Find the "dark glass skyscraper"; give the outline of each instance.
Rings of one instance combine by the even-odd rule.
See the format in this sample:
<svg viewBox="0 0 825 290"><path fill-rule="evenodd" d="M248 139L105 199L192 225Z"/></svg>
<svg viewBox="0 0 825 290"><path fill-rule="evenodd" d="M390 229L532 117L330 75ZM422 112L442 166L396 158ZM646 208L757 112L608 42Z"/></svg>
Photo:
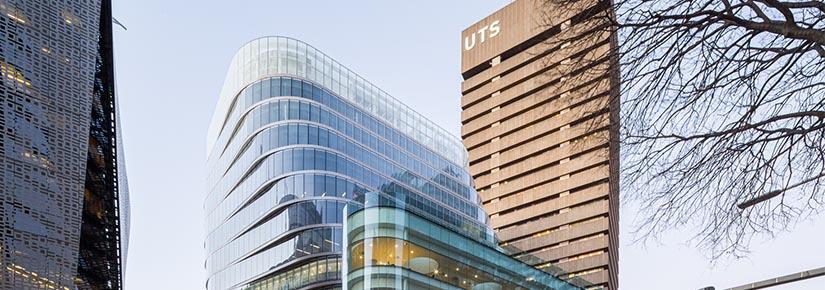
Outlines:
<svg viewBox="0 0 825 290"><path fill-rule="evenodd" d="M0 289L122 289L124 264L128 237L128 194L115 98L112 50L112 25L110 0L68 1L0 0L0 97L0 197L3 201L0 210Z"/></svg>
<svg viewBox="0 0 825 290"><path fill-rule="evenodd" d="M341 289L345 282L348 289L572 289L576 287L509 257L498 247L467 170L467 153L458 139L319 51L300 41L282 37L264 37L246 44L233 58L209 131L208 144L209 192L205 200L208 289Z"/></svg>

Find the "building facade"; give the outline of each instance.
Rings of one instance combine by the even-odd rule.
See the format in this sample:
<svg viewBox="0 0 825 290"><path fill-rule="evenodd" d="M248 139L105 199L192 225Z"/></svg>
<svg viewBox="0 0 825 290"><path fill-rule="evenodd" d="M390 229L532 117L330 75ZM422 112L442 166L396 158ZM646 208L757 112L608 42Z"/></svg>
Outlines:
<svg viewBox="0 0 825 290"><path fill-rule="evenodd" d="M345 268L345 289L357 290L368 289L447 289L498 290L502 289L537 290L576 290L592 285L578 277L567 281L556 277L560 272L553 274L543 271L512 257L503 249L495 246L494 242L467 235L443 221L432 219L418 213L414 206L386 196L379 192L368 192L365 196L364 207L351 207L345 219Z"/></svg>
<svg viewBox="0 0 825 290"><path fill-rule="evenodd" d="M617 290L618 238L618 174L619 162L617 137L618 129L618 66L615 58L616 38L604 16L610 13L609 1L577 1L568 5L552 4L560 1L517 0L464 30L461 39L462 63L461 135L469 154L469 167L492 226L498 234L502 245L513 250L514 256L542 269L557 267L565 272L564 278L581 277L601 287Z"/></svg>
<svg viewBox="0 0 825 290"><path fill-rule="evenodd" d="M3 201L0 211L0 273L0 289L122 289L128 237L128 191L125 174L114 85L111 2L107 0L74 1L0 0L0 72L2 76L0 92L0 197Z"/></svg>
<svg viewBox="0 0 825 290"><path fill-rule="evenodd" d="M467 155L459 140L318 50L300 41L284 37L264 37L245 44L233 58L210 127L208 141L208 194L205 200L207 289L386 289L390 279L407 289L496 289L493 284L476 285L487 282L512 280L523 288L529 276L547 282L547 289L577 289L572 285L536 270L501 253L466 169ZM486 280L429 279L433 284L421 284L422 278L445 270L432 264L412 266L411 261L429 262L423 250L394 258L391 266L369 258L386 252L364 252L364 245L374 240L379 244L404 240L443 255L449 253L430 247L437 243L447 248L461 238L465 257L470 245L492 256L478 256L475 260L488 260L477 274ZM386 236L364 228L402 221L402 216L409 223L424 224L441 234L428 236L434 241L428 244L406 236ZM464 269L475 266L465 259L442 264ZM364 220L363 216L381 213L397 218L384 220ZM375 272L389 269L398 276ZM521 271L505 272L509 265ZM412 250L409 244L397 250ZM483 270L498 269L482 276ZM368 259L355 259L355 253ZM414 281L402 278L414 275Z"/></svg>

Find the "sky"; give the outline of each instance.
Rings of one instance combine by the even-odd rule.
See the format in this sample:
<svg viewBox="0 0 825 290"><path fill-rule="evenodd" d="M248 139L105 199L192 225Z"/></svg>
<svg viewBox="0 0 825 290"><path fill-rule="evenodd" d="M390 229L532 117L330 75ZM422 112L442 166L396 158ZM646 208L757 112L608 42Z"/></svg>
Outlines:
<svg viewBox="0 0 825 290"><path fill-rule="evenodd" d="M298 38L318 48L441 126L458 135L460 111L460 31L510 2L505 0L395 1L303 1L245 0L223 1L115 0L114 16L129 29L115 28L115 56L118 95L131 198L131 234L126 271L126 289L205 289L203 202L205 195L206 132L230 61L236 50L249 40L266 35L280 35ZM821 250L825 216L811 218L776 238L754 241L751 255L744 259L712 264L703 252L685 244L687 236L677 229L656 243L633 243L634 205L624 205L621 212L619 289L698 289L705 286L729 287L804 270L825 266L825 251ZM774 289L825 289L825 277Z"/></svg>

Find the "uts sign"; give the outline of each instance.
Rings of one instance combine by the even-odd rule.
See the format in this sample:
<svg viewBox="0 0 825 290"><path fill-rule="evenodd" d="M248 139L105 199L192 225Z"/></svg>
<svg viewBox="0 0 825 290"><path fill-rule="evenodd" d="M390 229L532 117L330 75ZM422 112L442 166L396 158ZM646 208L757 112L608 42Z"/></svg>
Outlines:
<svg viewBox="0 0 825 290"><path fill-rule="evenodd" d="M492 38L498 35L501 31L500 25L500 21L496 20L490 24L482 27L476 32L471 33L469 36L465 36L464 41L464 50L468 51L475 47L477 39L479 37L479 44L484 43L487 39Z"/></svg>

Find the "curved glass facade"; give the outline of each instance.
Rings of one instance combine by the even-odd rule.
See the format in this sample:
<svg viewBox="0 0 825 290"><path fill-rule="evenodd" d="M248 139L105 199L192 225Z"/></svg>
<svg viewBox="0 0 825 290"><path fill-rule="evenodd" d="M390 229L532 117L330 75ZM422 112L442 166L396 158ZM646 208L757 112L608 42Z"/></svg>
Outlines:
<svg viewBox="0 0 825 290"><path fill-rule="evenodd" d="M208 289L221 289L267 287L340 287L340 272L330 271L341 267L343 209L345 205L361 207L367 192L381 192L429 218L446 221L450 228L494 245L493 234L486 225L487 217L478 206L479 198L466 171L466 156L456 138L426 131L441 130L307 45L289 38L271 37L256 40L244 46L234 60L227 83L238 87L237 92L221 95L226 108L216 110L217 133L209 142L208 177L210 190L205 203L207 226L206 248L207 252ZM251 74L253 63L267 67L266 73L260 72L245 84L235 84L238 77L232 73L238 66L247 67L241 74ZM300 279L284 274L302 268L307 268L307 276ZM340 86L342 76L353 86L348 89ZM417 124L414 135L405 125ZM335 91L348 91L348 98Z"/></svg>
<svg viewBox="0 0 825 290"><path fill-rule="evenodd" d="M370 289L463 289L484 290L517 289L569 290L580 289L576 286L510 257L505 253L462 235L404 209L404 206L376 193L368 193L366 208L353 208L348 215L346 225L347 289L355 290Z"/></svg>
<svg viewBox="0 0 825 290"><path fill-rule="evenodd" d="M356 209L370 205L369 195L377 195L402 206L408 212L437 223L451 232L495 250L496 241L467 171L466 152L459 141L313 48L296 40L282 37L266 37L249 42L234 58L213 121L209 140L208 179L209 192L205 200L207 289L257 289L342 288L343 221L345 208Z"/></svg>

